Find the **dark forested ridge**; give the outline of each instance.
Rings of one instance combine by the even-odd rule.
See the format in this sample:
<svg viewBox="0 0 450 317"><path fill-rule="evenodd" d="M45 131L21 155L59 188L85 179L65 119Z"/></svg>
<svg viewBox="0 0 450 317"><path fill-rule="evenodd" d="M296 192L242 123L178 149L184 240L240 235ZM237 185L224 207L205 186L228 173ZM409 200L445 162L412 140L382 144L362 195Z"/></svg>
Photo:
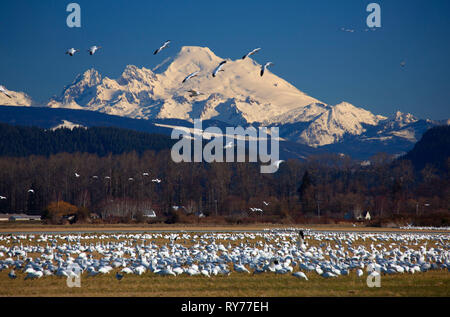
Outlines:
<svg viewBox="0 0 450 317"><path fill-rule="evenodd" d="M75 128L72 130L64 128L54 130L47 130L35 127L29 127L13 126L0 123L0 156L9 156L20 157L32 155L42 155L46 156L63 152L72 153L79 152L96 154L100 156L104 156L110 153L115 154L127 153L134 151L141 153L148 150L158 151L169 148L175 143L167 136L147 133L117 128L109 127Z"/></svg>
<svg viewBox="0 0 450 317"><path fill-rule="evenodd" d="M450 156L450 125L440 126L429 129L423 136L422 138L404 158L411 161L416 170L421 170L427 166L427 165L440 171L444 171L449 163L448 160Z"/></svg>

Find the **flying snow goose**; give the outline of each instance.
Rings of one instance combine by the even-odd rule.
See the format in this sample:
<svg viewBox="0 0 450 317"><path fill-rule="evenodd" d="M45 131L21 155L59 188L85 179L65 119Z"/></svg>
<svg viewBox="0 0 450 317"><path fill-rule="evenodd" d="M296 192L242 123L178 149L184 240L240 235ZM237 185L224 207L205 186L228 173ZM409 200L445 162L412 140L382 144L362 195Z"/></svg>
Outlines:
<svg viewBox="0 0 450 317"><path fill-rule="evenodd" d="M7 97L12 98L10 94L8 94L4 86L0 85L0 92L1 92L7 96Z"/></svg>
<svg viewBox="0 0 450 317"><path fill-rule="evenodd" d="M184 83L188 80L194 77L199 76L197 75L201 72L200 71L196 71L190 74L185 78L183 78L185 79L181 82Z"/></svg>
<svg viewBox="0 0 450 317"><path fill-rule="evenodd" d="M190 94L189 96L192 97L194 97L199 96L204 94L195 90L192 89L188 91Z"/></svg>
<svg viewBox="0 0 450 317"><path fill-rule="evenodd" d="M223 65L228 62L226 61L222 61L216 68L213 72L212 76L215 77L216 77L217 73L221 71L225 71L223 70L222 69Z"/></svg>
<svg viewBox="0 0 450 317"><path fill-rule="evenodd" d="M266 69L270 66L275 65L271 62L267 62L264 66L262 66L260 74L261 78L263 76Z"/></svg>
<svg viewBox="0 0 450 317"><path fill-rule="evenodd" d="M233 141L231 141L227 143L224 147L225 149L232 148L235 146Z"/></svg>
<svg viewBox="0 0 450 317"><path fill-rule="evenodd" d="M164 43L164 44L154 52L154 55L158 54L160 52L164 49L167 48L171 41L169 40L165 42Z"/></svg>
<svg viewBox="0 0 450 317"><path fill-rule="evenodd" d="M257 48L253 50L242 57L243 60L250 56L254 55L256 53L261 50L261 48Z"/></svg>
<svg viewBox="0 0 450 317"><path fill-rule="evenodd" d="M90 47L88 51L90 55L94 55L96 52L98 50L102 47L100 46L93 46L91 47Z"/></svg>
<svg viewBox="0 0 450 317"><path fill-rule="evenodd" d="M70 56L74 56L75 54L75 53L79 52L79 50L74 48L71 48L67 50L65 54Z"/></svg>
<svg viewBox="0 0 450 317"><path fill-rule="evenodd" d="M275 162L271 165L273 165L277 167L277 169L278 169L281 163L286 162L283 160L279 160Z"/></svg>

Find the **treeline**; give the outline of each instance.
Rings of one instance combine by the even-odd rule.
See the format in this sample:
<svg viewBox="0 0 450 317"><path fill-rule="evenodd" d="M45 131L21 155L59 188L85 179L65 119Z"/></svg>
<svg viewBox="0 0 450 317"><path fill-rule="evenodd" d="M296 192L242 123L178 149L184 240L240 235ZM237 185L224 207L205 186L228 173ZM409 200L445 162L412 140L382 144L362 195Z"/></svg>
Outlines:
<svg viewBox="0 0 450 317"><path fill-rule="evenodd" d="M46 156L63 152L72 153L90 153L104 156L110 153L115 154L127 153L134 151L141 154L145 151L152 150L158 151L170 148L175 142L167 136L147 133L124 129L109 127L76 128L72 129L62 128L54 130L47 130L35 127L29 127L13 126L6 124L0 124L0 156L7 156L22 157L32 155L41 155Z"/></svg>
<svg viewBox="0 0 450 317"><path fill-rule="evenodd" d="M447 166L445 172L438 172L429 166L417 172L409 160L392 161L390 157L381 154L372 158L371 166L363 166L347 157L329 154L313 157L304 162L293 160L283 163L276 174L261 174L259 165L255 163L174 163L170 157L170 150L147 151L140 154L133 152L125 154L100 156L95 154L63 153L48 156L0 157L0 195L6 197L0 201L0 212L24 212L42 214L52 202L64 201L99 215L102 219L115 218L130 218L132 211L142 208L155 210L160 218L176 220L172 206L184 206L183 210L211 217L217 216L232 219L249 218L261 221L303 221L308 218L322 217L343 218L345 213L368 211L374 216L388 216L392 215L440 212L448 213L450 202L449 171ZM252 207L263 211L251 211Z"/></svg>
<svg viewBox="0 0 450 317"><path fill-rule="evenodd" d="M449 127L432 128L408 155L396 160L385 154L374 155L369 164L362 164L346 156L327 154L311 157L305 161L291 160L282 164L276 174L261 174L259 163L174 163L169 153L174 141L167 137L114 128L80 128L49 131L36 128L14 127L0 124L0 213L64 214L57 207L52 213L48 206L61 206L62 201L74 206L67 210L78 210L85 220L90 213L98 215L103 221L125 221L135 218L143 219L142 211L154 210L158 216L157 220L170 222L187 221L185 215L205 215L207 219L226 219L231 222L244 221L303 222L312 219L343 219L345 215L369 211L371 215L379 218L404 215L420 215L438 213L450 214L450 188ZM175 212L173 206L181 207Z"/></svg>

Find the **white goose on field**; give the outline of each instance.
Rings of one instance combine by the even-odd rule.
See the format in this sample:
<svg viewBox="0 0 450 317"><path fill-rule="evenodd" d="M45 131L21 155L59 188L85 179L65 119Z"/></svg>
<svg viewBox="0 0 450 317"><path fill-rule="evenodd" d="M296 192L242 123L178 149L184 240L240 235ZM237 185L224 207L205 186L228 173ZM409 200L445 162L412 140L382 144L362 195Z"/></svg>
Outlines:
<svg viewBox="0 0 450 317"><path fill-rule="evenodd" d="M12 279L16 279L17 277L17 276L14 270L11 270L8 275L8 277Z"/></svg>
<svg viewBox="0 0 450 317"><path fill-rule="evenodd" d="M238 263L234 263L234 270L238 273L250 273L250 271L243 265L239 263L238 265Z"/></svg>
<svg viewBox="0 0 450 317"><path fill-rule="evenodd" d="M308 279L305 273L304 273L300 271L293 273L292 275L298 278L308 280Z"/></svg>

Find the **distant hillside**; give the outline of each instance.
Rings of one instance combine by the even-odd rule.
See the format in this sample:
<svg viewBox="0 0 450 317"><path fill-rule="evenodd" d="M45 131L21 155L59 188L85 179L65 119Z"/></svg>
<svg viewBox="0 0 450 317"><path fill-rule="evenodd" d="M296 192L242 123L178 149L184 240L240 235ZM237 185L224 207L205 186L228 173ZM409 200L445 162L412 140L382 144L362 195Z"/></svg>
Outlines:
<svg viewBox="0 0 450 317"><path fill-rule="evenodd" d="M45 107L24 107L0 106L0 122L12 125L27 126L34 126L46 129L51 129L67 121L87 127L114 127L133 130L143 132L162 134L170 134L171 129L156 127L152 121L127 118L123 117L105 114L98 112L84 110L62 109L53 109ZM172 125L182 120L173 120Z"/></svg>
<svg viewBox="0 0 450 317"><path fill-rule="evenodd" d="M440 170L445 170L447 161L450 156L450 125L440 126L432 128L425 133L422 138L409 153L402 158L410 160L413 164L416 170L421 170L428 164L429 164Z"/></svg>
<svg viewBox="0 0 450 317"><path fill-rule="evenodd" d="M170 137L174 127L184 127L193 128L193 124L187 121L178 119L151 119L153 120L127 118L88 110L64 109L41 107L18 107L0 106L0 122L16 126L20 126L37 127L45 129L52 129L59 126L67 126L67 124L74 126L78 125L86 127L113 127L155 134L162 134ZM287 142L280 142L280 158L285 160L290 159L304 159L309 156L325 152L299 143L285 141ZM203 129L210 127L218 127L224 131L228 125L223 122L216 120L205 120L203 123Z"/></svg>
<svg viewBox="0 0 450 317"><path fill-rule="evenodd" d="M132 152L142 153L147 150L153 150L158 151L171 148L175 141L164 135L152 134L117 128L109 127L76 128L70 129L65 128L53 130L49 130L33 127L12 126L7 124L0 123L0 156L12 156L16 157L34 155L49 155L63 152L72 153L79 152L96 154L100 156L104 156L110 153L117 154Z"/></svg>

